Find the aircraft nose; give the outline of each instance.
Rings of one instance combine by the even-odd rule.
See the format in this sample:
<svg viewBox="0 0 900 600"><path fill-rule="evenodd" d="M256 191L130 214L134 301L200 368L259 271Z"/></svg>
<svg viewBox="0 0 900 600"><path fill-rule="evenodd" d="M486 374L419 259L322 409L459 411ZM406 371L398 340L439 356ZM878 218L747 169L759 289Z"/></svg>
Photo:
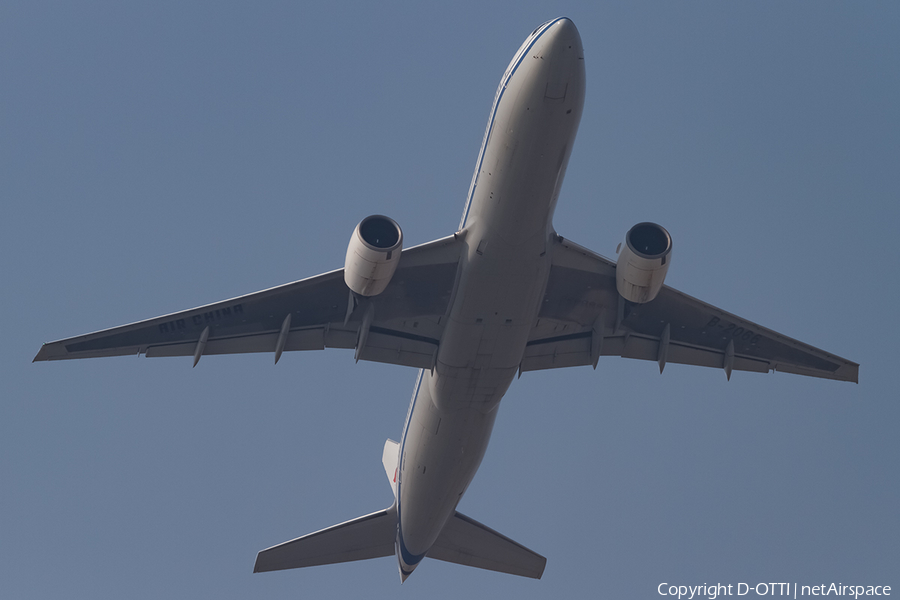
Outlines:
<svg viewBox="0 0 900 600"><path fill-rule="evenodd" d="M554 24L551 33L557 40L564 41L570 41L579 38L578 30L571 19L564 17L562 17Z"/></svg>
<svg viewBox="0 0 900 600"><path fill-rule="evenodd" d="M545 101L565 103L567 98L577 104L583 102L584 78L584 53L579 33L573 22L569 18L562 17L553 21L543 34L535 52L541 59L533 71L537 77L547 79L543 89ZM574 105L566 108L573 109Z"/></svg>
<svg viewBox="0 0 900 600"><path fill-rule="evenodd" d="M565 17L561 17L554 22L544 35L548 48L552 48L552 52L557 54L566 55L579 58L583 58L583 50L580 35L573 21Z"/></svg>

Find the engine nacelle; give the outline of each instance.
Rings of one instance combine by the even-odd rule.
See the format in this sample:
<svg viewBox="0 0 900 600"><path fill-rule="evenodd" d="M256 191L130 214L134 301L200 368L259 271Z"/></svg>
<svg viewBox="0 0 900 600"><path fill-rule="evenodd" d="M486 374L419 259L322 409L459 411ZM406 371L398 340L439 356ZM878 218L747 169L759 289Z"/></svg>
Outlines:
<svg viewBox="0 0 900 600"><path fill-rule="evenodd" d="M646 303L652 301L657 295L663 284L670 262L672 246L671 237L665 228L653 223L646 222L635 225L626 234L624 247L620 250L616 268L616 280L618 292L627 300L636 303Z"/></svg>
<svg viewBox="0 0 900 600"><path fill-rule="evenodd" d="M382 293L389 283L398 265L402 248L402 231L398 224L390 218L380 215L365 217L357 226L352 234L345 259L344 278L347 285L352 291L363 296L374 296Z"/></svg>

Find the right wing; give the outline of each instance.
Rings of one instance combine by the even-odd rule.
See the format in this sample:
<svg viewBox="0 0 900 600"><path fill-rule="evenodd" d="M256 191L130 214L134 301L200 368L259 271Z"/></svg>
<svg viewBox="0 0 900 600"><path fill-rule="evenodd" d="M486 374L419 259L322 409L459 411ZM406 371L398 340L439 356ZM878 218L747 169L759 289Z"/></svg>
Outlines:
<svg viewBox="0 0 900 600"><path fill-rule="evenodd" d="M358 354L359 359L431 369L445 322L445 315L456 281L461 244L455 235L403 250L397 270L385 291L355 308L350 306L351 295L344 281L342 269L228 300L131 324L44 344L34 359L39 361L141 354L148 356L195 356L195 363L201 355L260 352L273 352L278 358L282 351L323 349L327 347L356 348L366 313L370 315L368 327Z"/></svg>
<svg viewBox="0 0 900 600"><path fill-rule="evenodd" d="M552 249L552 267L538 321L532 330L520 368L525 371L583 365L596 365L600 356L610 355L656 361L662 369L667 362L722 368L730 378L731 370L766 372L777 371L858 383L858 364L766 328L664 285L656 298L645 304L635 304L624 300L617 291L615 263L567 240L557 237Z"/></svg>

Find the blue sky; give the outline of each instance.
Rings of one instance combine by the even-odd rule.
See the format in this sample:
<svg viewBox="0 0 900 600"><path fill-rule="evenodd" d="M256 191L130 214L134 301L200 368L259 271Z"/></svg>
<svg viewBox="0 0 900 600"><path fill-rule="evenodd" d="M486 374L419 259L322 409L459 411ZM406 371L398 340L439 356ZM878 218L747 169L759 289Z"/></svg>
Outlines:
<svg viewBox="0 0 900 600"><path fill-rule="evenodd" d="M592 2L243 4L8 2L0 10L0 308L0 595L11 598L482 597L655 597L658 584L789 582L900 586L900 507L897 370L900 191L900 7L885 2L601 3ZM401 224L408 246L449 234L458 223L496 85L514 51L535 26L561 14L573 18L584 41L588 84L585 111L554 221L560 234L610 257L630 226L645 219L662 223L675 239L667 283L696 297L861 364L859 386L781 374L759 375L670 365L661 377L655 364L607 357L597 367L525 374L506 395L488 453L459 509L548 557L544 578L537 582L427 560L402 587L392 558L256 576L251 572L257 550L388 505L392 497L380 463L383 439L399 437L416 373L408 368L353 362L351 352L289 353L275 367L271 356L207 357L193 370L190 359L124 358L30 364L41 343L235 296L340 267L354 225L369 213L389 214Z"/></svg>

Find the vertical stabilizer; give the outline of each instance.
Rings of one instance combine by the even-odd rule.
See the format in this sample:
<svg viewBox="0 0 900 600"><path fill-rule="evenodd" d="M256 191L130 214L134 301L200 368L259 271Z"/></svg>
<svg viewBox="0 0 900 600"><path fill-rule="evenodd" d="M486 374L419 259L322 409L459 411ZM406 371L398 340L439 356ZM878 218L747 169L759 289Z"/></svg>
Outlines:
<svg viewBox="0 0 900 600"><path fill-rule="evenodd" d="M382 460L384 468L392 489L395 499L397 498L397 485L399 457L399 443L387 438L384 447Z"/></svg>

